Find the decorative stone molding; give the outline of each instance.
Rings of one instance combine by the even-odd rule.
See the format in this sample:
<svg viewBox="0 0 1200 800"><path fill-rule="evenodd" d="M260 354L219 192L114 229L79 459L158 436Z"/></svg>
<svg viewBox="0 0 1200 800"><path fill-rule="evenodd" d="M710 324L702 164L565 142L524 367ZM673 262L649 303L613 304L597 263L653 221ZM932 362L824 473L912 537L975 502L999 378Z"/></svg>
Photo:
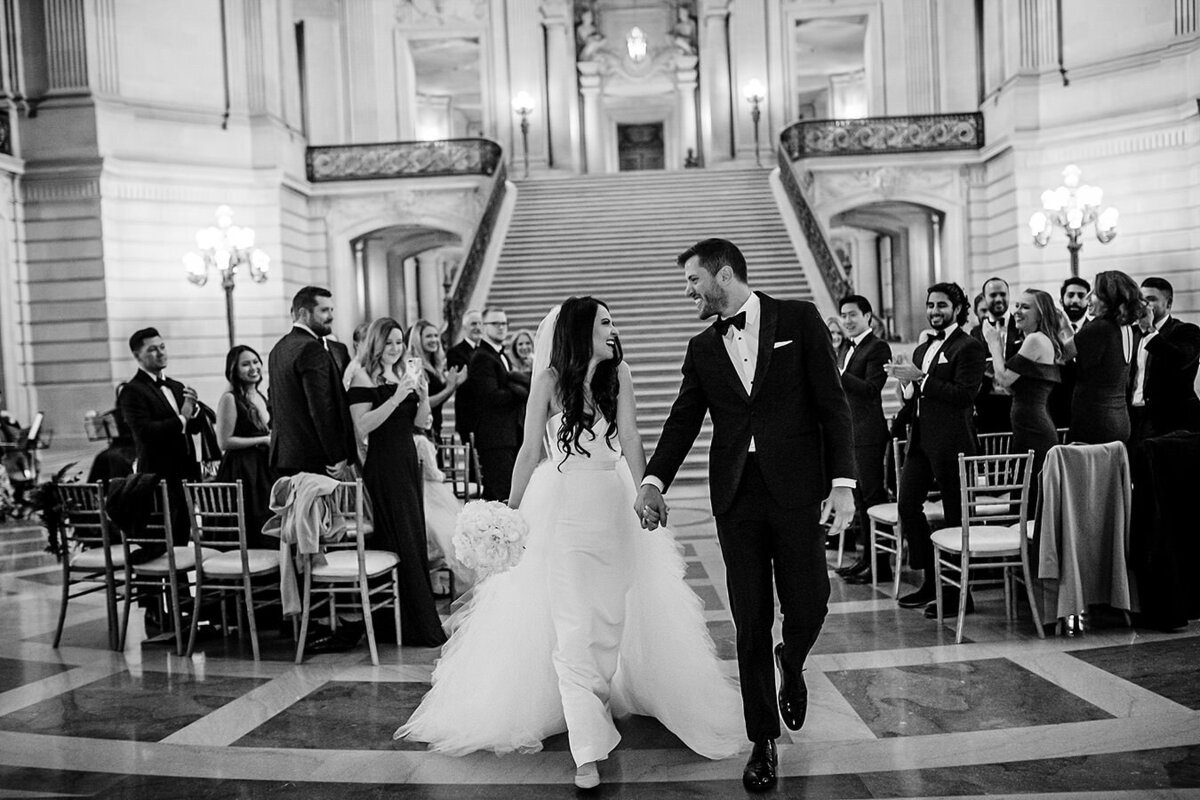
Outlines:
<svg viewBox="0 0 1200 800"><path fill-rule="evenodd" d="M812 184L808 193L817 207L827 207L842 198L867 194L883 199L920 195L945 197L949 200L958 196L959 168L955 166L942 169L924 169L909 167L899 168L887 166L871 169L807 173L812 175Z"/></svg>
<svg viewBox="0 0 1200 800"><path fill-rule="evenodd" d="M57 180L31 180L27 178L22 184L22 195L26 203L68 201L97 199L101 196L98 178Z"/></svg>
<svg viewBox="0 0 1200 800"><path fill-rule="evenodd" d="M306 155L307 179L314 182L464 175L492 175L500 164L501 146L495 142L485 139L452 139L436 141L419 141L308 147Z"/></svg>
<svg viewBox="0 0 1200 800"><path fill-rule="evenodd" d="M488 5L491 0L396 0L395 15L396 21L402 25L431 26L443 26L456 23L477 23L486 21L488 17Z"/></svg>
<svg viewBox="0 0 1200 800"><path fill-rule="evenodd" d="M984 121L981 113L965 113L886 117L840 120L819 120L799 122L786 129L781 136L781 142L792 162L801 158L886 153L931 152L978 149L984 145Z"/></svg>

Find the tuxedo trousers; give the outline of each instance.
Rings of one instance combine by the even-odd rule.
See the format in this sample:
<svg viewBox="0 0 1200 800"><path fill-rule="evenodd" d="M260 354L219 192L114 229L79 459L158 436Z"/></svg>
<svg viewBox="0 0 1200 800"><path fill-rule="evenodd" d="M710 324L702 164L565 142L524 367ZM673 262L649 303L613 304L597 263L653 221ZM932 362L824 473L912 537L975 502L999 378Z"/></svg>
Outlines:
<svg viewBox="0 0 1200 800"><path fill-rule="evenodd" d="M898 491L898 517L903 537L909 547L909 567L927 570L926 579L933 577L934 553L931 541L931 528L924 510L924 504L935 483L940 492L944 511L944 522L941 527L961 526L961 502L958 466L958 452L927 452L919 441L910 441L901 472ZM973 450L966 455L973 455Z"/></svg>
<svg viewBox="0 0 1200 800"><path fill-rule="evenodd" d="M510 495L512 475L517 452L516 447L498 447L496 448L479 448L478 452L482 477L482 499L492 501L506 501Z"/></svg>
<svg viewBox="0 0 1200 800"><path fill-rule="evenodd" d="M777 704L772 632L775 615L772 577L782 613L783 659L789 670L798 674L821 629L828 607L830 588L822 534L819 524L820 502L797 508L781 508L769 493L756 455L750 452L730 510L716 517L717 532L726 569L726 580L736 635L736 646L744 716L748 738L755 742L780 736L779 710Z"/></svg>
<svg viewBox="0 0 1200 800"><path fill-rule="evenodd" d="M885 454L891 445L889 440L882 440L876 443L856 445L854 449L857 483L854 492L856 503L856 523L859 539L864 547L864 557L870 556L866 551L868 541L869 519L866 511L872 506L889 502L889 498L886 485Z"/></svg>

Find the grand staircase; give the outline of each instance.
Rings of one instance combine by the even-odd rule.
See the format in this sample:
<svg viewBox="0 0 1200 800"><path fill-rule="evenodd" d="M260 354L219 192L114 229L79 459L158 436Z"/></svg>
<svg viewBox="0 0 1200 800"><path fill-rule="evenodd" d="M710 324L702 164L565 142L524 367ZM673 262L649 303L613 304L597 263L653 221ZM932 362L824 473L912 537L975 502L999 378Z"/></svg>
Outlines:
<svg viewBox="0 0 1200 800"><path fill-rule="evenodd" d="M726 238L738 245L746 256L752 286L777 297L810 299L809 285L791 244L769 186L767 169L747 169L726 171L638 172L610 175L521 181L516 207L486 304L506 309L512 331L533 330L551 307L572 295L594 295L610 305L635 382L639 423L648 454L652 452L680 382L680 368L688 339L710 323L698 321L694 306L683 296L684 280L674 258L695 242L708 237ZM708 422L676 480L693 481L705 477L710 435Z"/></svg>

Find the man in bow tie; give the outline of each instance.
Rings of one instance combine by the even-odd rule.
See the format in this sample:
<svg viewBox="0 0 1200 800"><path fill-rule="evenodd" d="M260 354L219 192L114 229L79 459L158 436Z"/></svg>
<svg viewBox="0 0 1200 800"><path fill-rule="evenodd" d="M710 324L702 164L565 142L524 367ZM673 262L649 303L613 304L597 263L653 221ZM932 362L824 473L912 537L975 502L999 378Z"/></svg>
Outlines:
<svg viewBox="0 0 1200 800"><path fill-rule="evenodd" d="M979 326L969 334L987 349L984 331L990 327L999 330L1006 360L1017 353L1023 340L1023 335L1009 312L1008 294L1010 288L1003 278L993 277L985 282L983 292L987 311ZM985 433L1010 431L1012 396L1008 390L994 383L993 369L989 360L985 367L984 379L975 403L975 409L979 432Z"/></svg>
<svg viewBox="0 0 1200 800"><path fill-rule="evenodd" d="M529 380L511 371L504 345L508 330L507 313L501 308L487 308L482 315L484 335L472 357L465 386L470 396L474 416L474 436L479 455L483 487L482 497L486 500L506 501L509 495L513 469L522 438L523 415L529 392Z"/></svg>
<svg viewBox="0 0 1200 800"><path fill-rule="evenodd" d="M982 384L987 353L985 347L961 329L968 315L967 297L956 283L940 283L929 287L927 295L927 317L934 334L914 350L911 361L898 355L887 372L898 379L912 426L898 488L898 517L908 549L910 566L923 571L923 582L917 590L899 598L899 606L907 608L926 607L926 616L936 616L934 555L930 524L923 507L935 480L941 492L946 528L961 525L961 507L958 454L973 455L976 451L973 404ZM958 596L953 591L942 594L947 608L957 608Z"/></svg>
<svg viewBox="0 0 1200 800"><path fill-rule="evenodd" d="M1087 313L1087 298L1091 291L1091 287L1088 281L1080 277L1074 276L1066 279L1060 287L1060 302L1070 327L1070 333L1073 337L1091 319ZM1062 365L1061 382L1055 385L1048 400L1049 412L1057 428L1070 428L1072 398L1077 378L1075 362L1073 358Z"/></svg>
<svg viewBox="0 0 1200 800"><path fill-rule="evenodd" d="M695 304L701 319L718 317L716 322L690 340L682 367L682 384L646 473L634 507L648 529L668 521L663 496L697 436L707 412L713 423L709 478L712 507L726 568L731 610L736 630L738 664L747 733L754 746L742 777L746 789L761 792L775 786L780 715L792 731L804 725L808 695L802 676L804 662L823 625L830 590L820 520L832 516L831 534L839 534L853 518L854 455L850 416L829 334L814 304L802 301L781 301L750 289L744 255L729 241L708 238L677 257L686 281L685 295ZM772 577L783 614L782 643L773 649L772 629L775 618ZM782 679L776 706L773 654Z"/></svg>

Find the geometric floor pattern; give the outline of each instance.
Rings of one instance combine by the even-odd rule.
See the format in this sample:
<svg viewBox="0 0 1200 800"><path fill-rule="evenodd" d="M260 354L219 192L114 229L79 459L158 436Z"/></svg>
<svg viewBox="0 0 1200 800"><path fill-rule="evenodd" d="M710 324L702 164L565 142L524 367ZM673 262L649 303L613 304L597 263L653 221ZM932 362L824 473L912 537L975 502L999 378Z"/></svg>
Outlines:
<svg viewBox="0 0 1200 800"><path fill-rule="evenodd" d="M42 549L46 534L33 524L0 526L0 797L191 798L577 798L565 734L547 740L542 752L529 755L445 757L390 737L426 691L437 651L380 645L380 667L372 667L366 649L315 656L296 667L291 644L264 633L260 663L235 639L204 639L192 659L178 658L165 645L147 642L135 614L124 654L107 650L104 612L95 595L72 602L60 649L51 647L58 609L59 567ZM1200 638L1196 627L1171 635L1099 621L1082 636L1037 639L1027 615L1005 620L1000 593L979 592L963 645L919 611L898 609L888 587L848 586L834 576L830 613L806 667L811 704L805 728L780 740L780 797L831 798L937 797L1200 798ZM623 742L601 769L604 784L592 796L620 798L724 798L745 796L739 779L745 755L715 763L696 756L654 719L636 717L619 721ZM672 498L672 526L688 561L687 580L704 603L711 633L728 673L736 674L722 563L706 495L700 489Z"/></svg>

